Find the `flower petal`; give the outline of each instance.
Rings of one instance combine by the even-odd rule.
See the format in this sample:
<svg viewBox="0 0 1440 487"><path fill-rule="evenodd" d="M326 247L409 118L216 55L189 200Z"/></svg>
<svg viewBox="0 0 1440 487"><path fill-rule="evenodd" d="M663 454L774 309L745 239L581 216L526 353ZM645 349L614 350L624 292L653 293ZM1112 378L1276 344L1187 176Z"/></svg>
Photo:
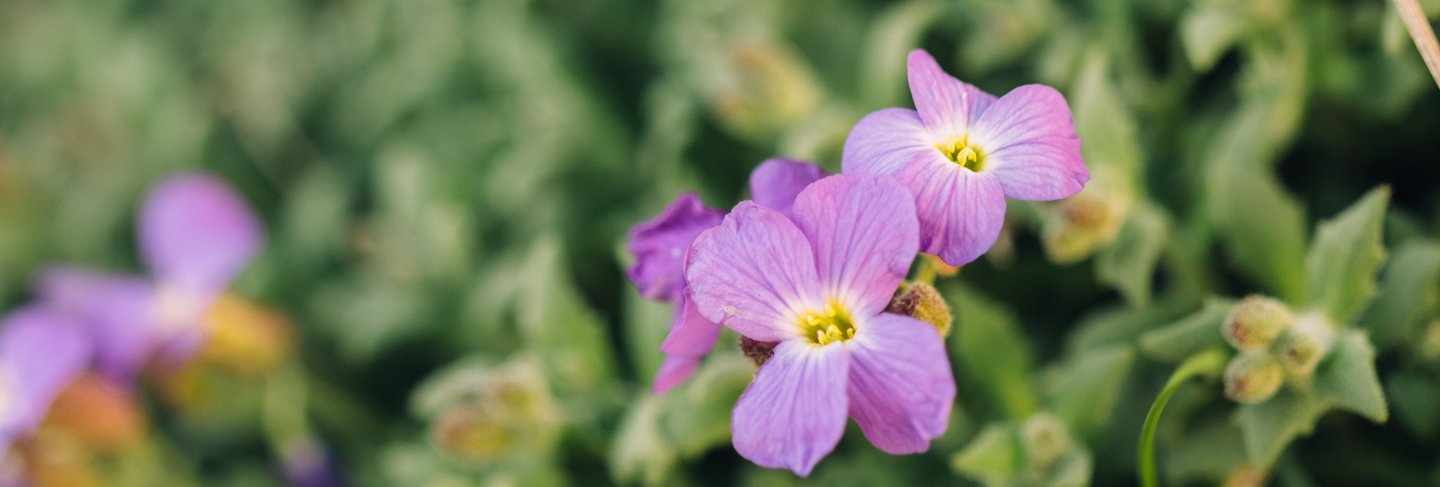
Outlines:
<svg viewBox="0 0 1440 487"><path fill-rule="evenodd" d="M753 200L763 206L773 209L789 216L796 196L808 185L826 176L825 171L813 163L791 159L773 158L763 162L752 171L749 180L750 189Z"/></svg>
<svg viewBox="0 0 1440 487"><path fill-rule="evenodd" d="M890 108L872 112L857 122L847 136L842 153L842 172L881 175L895 175L920 154L926 152L941 154L915 111L901 108Z"/></svg>
<svg viewBox="0 0 1440 487"><path fill-rule="evenodd" d="M696 236L701 232L719 224L724 215L723 212L704 207L695 193L683 193L657 216L631 228L627 248L635 258L635 263L627 271L627 275L643 296L651 299L672 300L677 299L684 285L683 265L685 253Z"/></svg>
<svg viewBox="0 0 1440 487"><path fill-rule="evenodd" d="M1028 200L1053 200L1067 197L1081 190L1090 177L1080 152L1080 141L1076 134L1071 112L1063 96L1051 87L1040 85L1026 85L1009 92L986 111L974 125L970 140L985 152L985 171L998 179L1007 197Z"/></svg>
<svg viewBox="0 0 1440 487"><path fill-rule="evenodd" d="M721 326L705 318L688 294L682 293L681 297L676 303L675 313L669 333L660 347L661 351L669 355L681 355L695 357L703 356L713 348L721 330Z"/></svg>
<svg viewBox="0 0 1440 487"><path fill-rule="evenodd" d="M757 371L755 378L738 400L732 416L732 432L733 444L740 455L759 465L770 468L787 468L802 476L807 476L819 460L833 450L845 429L847 401L845 388L851 359L845 348L837 344L821 347L813 346L800 340L788 340L779 344L773 357Z"/></svg>
<svg viewBox="0 0 1440 487"><path fill-rule="evenodd" d="M64 311L54 308L32 305L12 311L0 326L0 385L6 388L6 396L16 400L0 411L0 430L4 430L7 436L33 429L44 417L56 395L89 364L92 350L91 342L77 322Z"/></svg>
<svg viewBox="0 0 1440 487"><path fill-rule="evenodd" d="M105 273L74 267L57 266L41 271L33 286L37 298L47 304L62 309L79 317L95 344L96 366L110 378L123 382L133 379L138 372L156 337L151 336L157 328L155 309L156 303L153 285L138 276Z"/></svg>
<svg viewBox="0 0 1440 487"><path fill-rule="evenodd" d="M913 193L920 226L920 251L937 255L949 265L956 266L967 264L986 252L998 238L1004 217L1005 203L1003 190L996 179L984 173L976 173L952 163L938 153L929 160L907 166L899 175L899 179Z"/></svg>
<svg viewBox="0 0 1440 487"><path fill-rule="evenodd" d="M907 60L908 80L913 99L920 118L933 135L943 138L965 134L976 119L995 101L995 97L969 84L962 82L943 71L933 57L924 50L917 49L910 52Z"/></svg>
<svg viewBox="0 0 1440 487"><path fill-rule="evenodd" d="M827 299L838 299L847 306L855 318L873 316L884 309L907 272L918 251L918 226L913 198L907 189L893 178L860 174L843 174L826 178L811 185L798 196L795 205L795 221L813 247L823 295Z"/></svg>
<svg viewBox="0 0 1440 487"><path fill-rule="evenodd" d="M257 253L262 243L262 229L258 219L244 201L223 181L204 173L192 172L173 176L159 183L149 194L142 206L138 222L138 232L141 257L158 280L197 296L213 295L223 290L228 283Z"/></svg>
<svg viewBox="0 0 1440 487"><path fill-rule="evenodd" d="M855 337L845 343L853 356L849 371L849 412L870 442L883 451L893 454L919 453L928 449L930 441L945 432L956 390L951 368L942 339L932 326L910 317L887 313L883 313L860 325Z"/></svg>
<svg viewBox="0 0 1440 487"><path fill-rule="evenodd" d="M653 394L664 394L677 385L685 381L696 369L699 363L700 357L674 355L667 355L657 372L651 388Z"/></svg>
<svg viewBox="0 0 1440 487"><path fill-rule="evenodd" d="M692 298L703 316L712 321L729 327L750 338L761 341L776 342L799 335L800 330L795 321L807 309L820 309L819 283L810 246L798 228L784 214L745 200L737 205L721 224L700 234L691 246L685 271Z"/></svg>

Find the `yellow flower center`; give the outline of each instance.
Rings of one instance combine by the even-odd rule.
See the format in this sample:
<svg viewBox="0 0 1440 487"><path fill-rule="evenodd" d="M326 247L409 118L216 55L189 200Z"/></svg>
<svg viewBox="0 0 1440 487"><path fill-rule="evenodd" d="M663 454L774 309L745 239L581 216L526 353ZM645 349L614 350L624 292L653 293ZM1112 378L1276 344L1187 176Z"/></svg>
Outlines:
<svg viewBox="0 0 1440 487"><path fill-rule="evenodd" d="M974 172L978 172L984 167L984 153L977 147L968 143L968 137L950 139L935 146L941 152L950 160Z"/></svg>
<svg viewBox="0 0 1440 487"><path fill-rule="evenodd" d="M798 319L798 325L802 331L802 335L817 345L826 345L833 342L842 342L855 336L855 328L848 311L833 302L826 305L822 311L811 311L804 314Z"/></svg>

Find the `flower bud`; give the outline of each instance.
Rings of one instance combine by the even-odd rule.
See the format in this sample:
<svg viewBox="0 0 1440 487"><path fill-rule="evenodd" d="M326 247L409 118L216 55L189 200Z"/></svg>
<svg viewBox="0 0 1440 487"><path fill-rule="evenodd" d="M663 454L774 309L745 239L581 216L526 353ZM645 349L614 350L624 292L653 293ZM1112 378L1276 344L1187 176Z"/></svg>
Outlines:
<svg viewBox="0 0 1440 487"><path fill-rule="evenodd" d="M1291 329L1280 338L1276 346L1276 352L1287 376L1293 385L1302 386L1308 383L1310 377L1318 365L1330 350L1334 335L1333 326L1320 314L1309 314L1296 319Z"/></svg>
<svg viewBox="0 0 1440 487"><path fill-rule="evenodd" d="M1239 350L1250 351L1261 351L1267 349L1291 324L1293 317L1288 307L1276 300L1261 296L1250 296L1234 306L1222 326L1222 332L1227 342Z"/></svg>
<svg viewBox="0 0 1440 487"><path fill-rule="evenodd" d="M1042 413L1031 416L1020 426L1020 437L1030 468L1039 471L1047 470L1054 461L1059 458L1071 448L1071 441L1065 425L1057 418L1050 414Z"/></svg>
<svg viewBox="0 0 1440 487"><path fill-rule="evenodd" d="M885 311L913 317L929 324L934 327L942 338L948 336L953 320L953 316L948 305L940 294L931 284L919 281L902 284L899 291L892 299Z"/></svg>
<svg viewBox="0 0 1440 487"><path fill-rule="evenodd" d="M1284 379L1284 371L1281 365L1275 358L1264 352L1244 352L1232 359L1226 368L1224 378L1226 396L1235 401L1247 404L1259 403L1269 399L1277 392Z"/></svg>
<svg viewBox="0 0 1440 487"><path fill-rule="evenodd" d="M1121 174L1098 167L1092 174L1092 178L1083 190L1055 205L1043 225L1042 238L1046 252L1050 259L1058 263L1069 263L1081 260L1093 253L1097 248L1113 241L1122 225L1129 216L1134 197Z"/></svg>
<svg viewBox="0 0 1440 487"><path fill-rule="evenodd" d="M753 362L757 367L762 365L773 355L774 350L778 343L758 341L742 336L739 345L742 354Z"/></svg>

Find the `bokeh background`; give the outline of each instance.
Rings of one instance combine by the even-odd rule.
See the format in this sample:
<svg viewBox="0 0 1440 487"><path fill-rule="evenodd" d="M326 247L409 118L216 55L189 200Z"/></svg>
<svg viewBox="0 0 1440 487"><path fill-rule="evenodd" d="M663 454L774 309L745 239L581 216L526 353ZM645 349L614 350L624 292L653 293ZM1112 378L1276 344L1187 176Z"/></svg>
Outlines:
<svg viewBox="0 0 1440 487"><path fill-rule="evenodd" d="M329 470L349 485L1071 485L1133 484L1136 437L1146 409L1173 365L1146 353L1136 337L1196 310L1210 295L1286 294L1299 276L1284 267L1314 227L1380 184L1392 191L1385 243L1393 248L1440 237L1440 95L1388 1L1208 0L781 1L777 0L358 0L187 2L155 0L8 0L0 3L0 301L11 307L27 300L33 271L60 262L135 271L134 214L147 188L167 174L198 167L228 180L262 216L269 233L264 253L242 276L205 352L175 378L147 380L130 406L96 406L78 416L126 423L124 448L103 450L58 428L36 440L53 485L281 485L290 466ZM891 458L868 445L854 428L808 481L749 465L729 447L728 411L754 369L734 349L731 333L690 383L658 398L647 390L669 320L668 305L643 301L624 278L624 232L686 190L697 191L708 206L727 208L744 197L748 171L769 156L799 157L838 171L840 146L851 125L871 109L911 105L905 81L905 52L924 46L953 74L995 94L1029 82L1055 85L1070 101L1095 179L1074 203L1013 205L1005 236L990 255L939 286L958 314L950 344L961 390L949 432L926 454ZM1333 413L1281 457L1272 479L1282 485L1422 485L1439 480L1440 367L1421 345L1440 282L1422 280L1417 310L1379 343L1381 376L1415 399L1396 399L1387 424ZM1161 438L1164 479L1212 486L1243 467L1216 382L1178 395ZM1054 462L1014 450L1034 432L1060 431ZM129 407L139 414L108 419L104 411ZM1440 16L1440 1L1423 2L1432 20Z"/></svg>

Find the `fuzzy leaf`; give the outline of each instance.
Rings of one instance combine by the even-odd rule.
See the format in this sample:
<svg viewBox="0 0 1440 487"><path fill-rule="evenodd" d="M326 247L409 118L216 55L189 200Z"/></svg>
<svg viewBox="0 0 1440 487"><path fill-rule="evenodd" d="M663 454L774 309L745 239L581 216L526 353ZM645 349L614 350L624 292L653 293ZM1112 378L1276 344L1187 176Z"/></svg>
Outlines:
<svg viewBox="0 0 1440 487"><path fill-rule="evenodd" d="M1240 40L1248 27L1248 22L1243 16L1222 6L1211 4L1202 4L1186 14L1181 20L1180 30L1182 45L1192 67L1201 72L1209 71L1223 54Z"/></svg>
<svg viewBox="0 0 1440 487"><path fill-rule="evenodd" d="M1374 421L1383 423L1388 419L1387 404L1374 365L1375 351L1362 331L1349 330L1337 337L1334 348L1315 373L1313 387L1316 396L1340 409L1356 412Z"/></svg>
<svg viewBox="0 0 1440 487"><path fill-rule="evenodd" d="M1081 355L1060 366L1050 378L1048 398L1054 412L1079 437L1087 437L1108 421L1115 406L1124 382L1134 361L1134 352L1129 346L1113 346Z"/></svg>
<svg viewBox="0 0 1440 487"><path fill-rule="evenodd" d="M1387 266L1379 292L1363 317L1359 320L1359 324L1369 330L1371 340L1381 352L1402 344L1406 339L1414 336L1414 330L1428 311L1433 310L1440 296L1440 246L1433 241L1411 241L1399 247Z"/></svg>
<svg viewBox="0 0 1440 487"><path fill-rule="evenodd" d="M988 485L1002 485L1011 481L1019 468L1023 455L1020 442L1013 428L1004 424L995 424L986 428L963 450L955 454L951 460L951 465L954 470L977 479Z"/></svg>
<svg viewBox="0 0 1440 487"><path fill-rule="evenodd" d="M1095 268L1097 280L1114 286L1131 306L1142 307L1149 303L1152 286L1152 278L1167 236L1168 225L1163 213L1146 205L1140 205L1131 215L1112 242L1099 253Z"/></svg>
<svg viewBox="0 0 1440 487"><path fill-rule="evenodd" d="M993 398L997 407L1013 419L1023 419L1036 409L1037 401L1031 385L1032 364L1029 347L1020 331L1015 317L999 305L963 286L947 287L945 293L956 316L953 336L950 340L950 346L959 363L959 370L968 381L980 386L977 396Z"/></svg>
<svg viewBox="0 0 1440 487"><path fill-rule="evenodd" d="M730 426L731 412L740 395L751 381L755 368L748 360L733 354L713 354L688 381L665 395L662 425L670 443L676 446L680 454L686 457L695 457L716 446L729 442L731 433Z"/></svg>
<svg viewBox="0 0 1440 487"><path fill-rule="evenodd" d="M1218 164L1213 172L1212 219L1222 232L1226 250L1240 271L1263 284L1278 297L1287 302L1299 302L1305 295L1305 214L1298 201L1284 190L1273 176L1263 171L1264 165L1229 163Z"/></svg>
<svg viewBox="0 0 1440 487"><path fill-rule="evenodd" d="M1092 169L1097 166L1111 166L1131 181L1139 179L1142 160L1141 151L1137 142L1135 121L1128 111L1123 97L1119 94L1109 73L1111 64L1105 55L1098 51L1089 55L1077 81L1073 99L1076 132L1083 142L1081 149L1085 161Z"/></svg>
<svg viewBox="0 0 1440 487"><path fill-rule="evenodd" d="M1259 466L1271 466L1290 441L1301 435L1308 435L1321 415L1328 409L1326 404L1311 394L1296 393L1286 389L1267 401L1257 404L1243 405L1237 410L1236 419L1241 428L1247 453L1252 464Z"/></svg>
<svg viewBox="0 0 1440 487"><path fill-rule="evenodd" d="M1146 355L1160 361L1178 363L1187 357L1203 349L1224 346L1225 344L1221 329L1223 322L1235 303L1232 299L1210 299L1203 308L1169 326L1146 333L1140 337L1140 350Z"/></svg>
<svg viewBox="0 0 1440 487"><path fill-rule="evenodd" d="M678 461L676 449L668 443L659 423L662 412L662 398L646 391L640 393L632 405L626 418L622 421L614 438L610 463L613 480L621 484L663 485L675 469Z"/></svg>
<svg viewBox="0 0 1440 487"><path fill-rule="evenodd" d="M1309 305L1324 308L1333 320L1342 324L1351 322L1376 292L1375 275L1384 261L1386 255L1381 239L1382 224L1390 192L1387 187L1374 189L1344 212L1319 226L1307 258L1307 276L1310 283Z"/></svg>

